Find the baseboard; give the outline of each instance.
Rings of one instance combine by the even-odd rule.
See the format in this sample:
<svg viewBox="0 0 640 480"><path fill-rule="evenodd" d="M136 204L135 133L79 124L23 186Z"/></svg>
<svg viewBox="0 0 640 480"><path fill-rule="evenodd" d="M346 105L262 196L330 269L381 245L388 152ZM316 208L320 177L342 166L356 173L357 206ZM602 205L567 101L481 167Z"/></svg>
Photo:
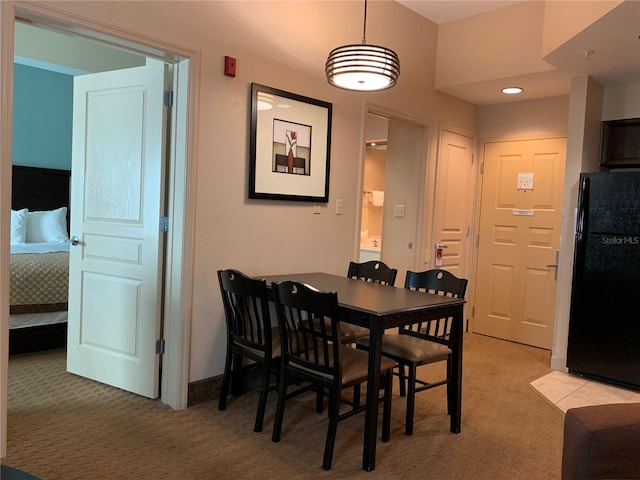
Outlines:
<svg viewBox="0 0 640 480"><path fill-rule="evenodd" d="M566 358L553 356L551 358L550 367L555 370L563 372L568 372L568 370L566 366Z"/></svg>
<svg viewBox="0 0 640 480"><path fill-rule="evenodd" d="M191 407L198 404L214 400L219 398L222 381L222 375L216 377L212 377L188 383L188 390L187 407Z"/></svg>
<svg viewBox="0 0 640 480"><path fill-rule="evenodd" d="M188 390L187 407L189 407L202 403L219 399L223 375L204 379L188 383ZM252 364L243 368L243 389L250 389L259 388L260 382L260 372Z"/></svg>

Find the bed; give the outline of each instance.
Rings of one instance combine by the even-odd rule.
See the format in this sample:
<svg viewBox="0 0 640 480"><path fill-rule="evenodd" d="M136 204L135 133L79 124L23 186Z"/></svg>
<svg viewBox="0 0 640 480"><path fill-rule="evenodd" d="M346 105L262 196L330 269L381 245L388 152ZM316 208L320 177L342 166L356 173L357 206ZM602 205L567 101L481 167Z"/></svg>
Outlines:
<svg viewBox="0 0 640 480"><path fill-rule="evenodd" d="M12 205L10 316L10 355L46 349L64 347L66 342L69 259L69 244L68 240L69 214L70 171L32 167L13 166Z"/></svg>

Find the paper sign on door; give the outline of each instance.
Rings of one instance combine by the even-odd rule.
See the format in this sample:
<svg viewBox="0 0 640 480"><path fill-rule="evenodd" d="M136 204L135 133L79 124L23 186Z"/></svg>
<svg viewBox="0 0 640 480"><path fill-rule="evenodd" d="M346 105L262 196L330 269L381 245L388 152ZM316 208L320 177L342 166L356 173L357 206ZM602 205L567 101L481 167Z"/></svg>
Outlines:
<svg viewBox="0 0 640 480"><path fill-rule="evenodd" d="M437 243L436 246L435 266L437 267L441 267L443 263L443 250L446 246L441 243Z"/></svg>
<svg viewBox="0 0 640 480"><path fill-rule="evenodd" d="M534 182L534 173L518 173L517 188L519 190L533 190Z"/></svg>

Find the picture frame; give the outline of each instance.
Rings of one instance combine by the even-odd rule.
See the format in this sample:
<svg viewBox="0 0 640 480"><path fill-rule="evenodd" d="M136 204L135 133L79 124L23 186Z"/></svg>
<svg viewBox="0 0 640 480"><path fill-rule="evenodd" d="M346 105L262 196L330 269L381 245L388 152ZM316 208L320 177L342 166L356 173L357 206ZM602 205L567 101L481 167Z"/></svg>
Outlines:
<svg viewBox="0 0 640 480"><path fill-rule="evenodd" d="M258 84L252 82L251 87L250 153L249 170L249 199L261 199L329 203L330 150L331 138L332 108L331 103L295 94Z"/></svg>

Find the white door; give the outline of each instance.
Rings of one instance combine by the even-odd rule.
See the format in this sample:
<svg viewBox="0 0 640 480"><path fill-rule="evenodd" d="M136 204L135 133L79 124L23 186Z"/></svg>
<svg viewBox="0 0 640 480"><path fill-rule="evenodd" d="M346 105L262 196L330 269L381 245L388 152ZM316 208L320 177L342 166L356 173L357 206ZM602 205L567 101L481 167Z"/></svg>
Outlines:
<svg viewBox="0 0 640 480"><path fill-rule="evenodd" d="M164 206L164 155L166 114L163 102L166 68L162 62L149 61L148 66L76 77L74 83L74 111L72 165L71 236L79 238L79 243L71 247L67 369L73 373L151 398L158 396L160 358L156 351L156 342L161 336L162 236L159 226Z"/></svg>
<svg viewBox="0 0 640 480"><path fill-rule="evenodd" d="M434 223L434 236L435 244L431 246L429 258L429 268L442 268L461 278L469 278L470 238L471 232L474 167L473 160L473 139L446 130L441 132L437 169L436 192ZM435 252L438 244L442 246L442 256L438 259Z"/></svg>
<svg viewBox="0 0 640 480"><path fill-rule="evenodd" d="M562 138L486 143L484 149L484 165L479 230L478 262L476 273L474 332L551 350L553 337L555 312L557 257L559 246L566 150L566 139Z"/></svg>

